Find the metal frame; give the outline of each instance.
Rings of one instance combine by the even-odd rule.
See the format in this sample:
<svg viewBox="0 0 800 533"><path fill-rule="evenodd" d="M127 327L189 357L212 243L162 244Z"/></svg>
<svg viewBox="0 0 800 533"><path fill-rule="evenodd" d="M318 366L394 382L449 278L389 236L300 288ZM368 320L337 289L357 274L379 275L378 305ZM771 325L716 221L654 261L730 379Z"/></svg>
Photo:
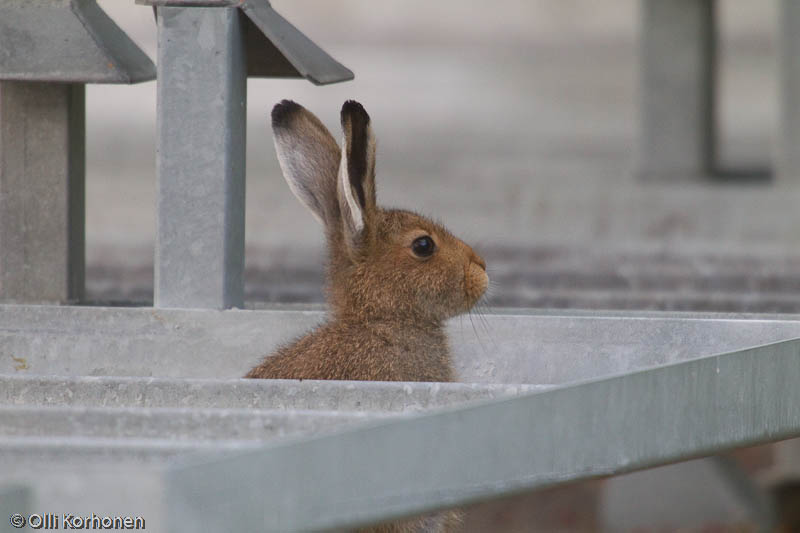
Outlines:
<svg viewBox="0 0 800 533"><path fill-rule="evenodd" d="M780 0L778 11L778 64L779 85L778 142L776 154L777 162L777 175L784 180L794 181L800 178L800 124L800 68L796 59L800 54L800 34L797 29L800 25L800 4L793 0Z"/></svg>
<svg viewBox="0 0 800 533"><path fill-rule="evenodd" d="M687 176L694 178L707 175L714 170L716 146L715 131L716 39L713 0L640 0L640 139L638 169L639 175L646 178L675 179Z"/></svg>
<svg viewBox="0 0 800 533"><path fill-rule="evenodd" d="M304 77L317 84L331 83L353 79L353 73L337 62L274 11L266 0L228 1L138 0L140 4L155 6L158 26L158 73L157 234L155 260L155 307L202 308L222 309L243 306L246 110L247 76Z"/></svg>
<svg viewBox="0 0 800 533"><path fill-rule="evenodd" d="M5 1L0 1L0 100L0 250L0 301L65 303L82 300L84 285L85 83L132 83L154 79L155 68L149 59L92 0L52 0L36 2Z"/></svg>
<svg viewBox="0 0 800 533"><path fill-rule="evenodd" d="M280 531L332 530L356 527L572 481L623 473L716 453L738 447L800 436L800 338L747 350L708 357L488 403L379 424L337 434L271 446L218 458L206 456L172 467L167 474L169 525L172 532L207 530Z"/></svg>
<svg viewBox="0 0 800 533"><path fill-rule="evenodd" d="M246 106L246 60L239 10L229 9L158 7L158 46L157 207L157 232L155 262L155 307L226 308L243 306Z"/></svg>

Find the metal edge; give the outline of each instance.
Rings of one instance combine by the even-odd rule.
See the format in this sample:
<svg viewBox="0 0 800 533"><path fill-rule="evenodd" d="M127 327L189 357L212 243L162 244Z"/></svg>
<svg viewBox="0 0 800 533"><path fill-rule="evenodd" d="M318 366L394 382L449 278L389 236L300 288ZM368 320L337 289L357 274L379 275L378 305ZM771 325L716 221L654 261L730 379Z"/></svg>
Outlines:
<svg viewBox="0 0 800 533"><path fill-rule="evenodd" d="M116 81L95 81L91 83L116 83L131 84L156 80L156 66L149 57L108 15L94 0L79 0L70 2L70 9L83 26L85 30L97 47L104 55L117 74ZM114 33L119 42L111 46L101 36L100 32L107 32L106 37ZM102 25L102 29L98 28L98 24Z"/></svg>
<svg viewBox="0 0 800 533"><path fill-rule="evenodd" d="M272 8L268 2L255 2L251 0L242 0L241 9L245 14L297 70L304 77L316 85L325 85L354 79L354 73L331 56ZM314 72L319 66L308 63L324 64L330 72L322 75L318 72ZM285 32L280 32L275 30L274 25L284 26Z"/></svg>

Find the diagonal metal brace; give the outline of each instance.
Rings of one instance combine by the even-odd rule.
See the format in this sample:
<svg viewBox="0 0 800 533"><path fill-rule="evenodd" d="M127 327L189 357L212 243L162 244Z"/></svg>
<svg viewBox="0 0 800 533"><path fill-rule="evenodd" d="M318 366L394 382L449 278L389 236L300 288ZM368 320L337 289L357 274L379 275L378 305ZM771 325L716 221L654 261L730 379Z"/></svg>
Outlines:
<svg viewBox="0 0 800 533"><path fill-rule="evenodd" d="M137 4L159 7L210 8L237 8L244 14L243 31L247 56L247 77L298 77L305 78L317 85L322 85L351 80L354 78L354 73L337 61L273 9L268 0L136 0Z"/></svg>

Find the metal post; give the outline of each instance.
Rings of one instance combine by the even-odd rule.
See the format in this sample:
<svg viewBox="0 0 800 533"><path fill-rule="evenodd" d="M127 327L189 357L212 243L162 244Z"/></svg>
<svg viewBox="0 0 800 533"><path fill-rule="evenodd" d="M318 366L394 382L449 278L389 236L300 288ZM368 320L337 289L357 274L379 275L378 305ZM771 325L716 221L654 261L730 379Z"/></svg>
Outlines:
<svg viewBox="0 0 800 533"><path fill-rule="evenodd" d="M85 102L85 92L83 83L55 83L12 81L1 81L0 86L0 300L24 302L55 302L60 303L81 300L84 290Z"/></svg>
<svg viewBox="0 0 800 533"><path fill-rule="evenodd" d="M640 138L638 171L641 176L662 179L692 178L707 174L713 169L715 154L715 33L713 0L641 0L640 70Z"/></svg>
<svg viewBox="0 0 800 533"><path fill-rule="evenodd" d="M776 158L776 174L780 180L800 178L800 117L800 65L797 60L800 55L800 3L794 0L781 0L779 7L778 54L779 86L779 127Z"/></svg>
<svg viewBox="0 0 800 533"><path fill-rule="evenodd" d="M155 257L155 306L160 307L225 308L242 306L243 299L246 101L246 61L239 10L234 8L196 8L158 7L158 66L157 239Z"/></svg>

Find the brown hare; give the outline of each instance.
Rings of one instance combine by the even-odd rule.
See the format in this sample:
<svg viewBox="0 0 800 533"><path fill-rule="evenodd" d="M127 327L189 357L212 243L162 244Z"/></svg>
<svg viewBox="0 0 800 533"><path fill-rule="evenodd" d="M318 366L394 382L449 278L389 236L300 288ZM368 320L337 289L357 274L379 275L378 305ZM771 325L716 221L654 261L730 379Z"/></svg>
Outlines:
<svg viewBox="0 0 800 533"><path fill-rule="evenodd" d="M330 315L326 323L292 343L280 348L244 377L267 379L321 379L398 381L453 381L455 377L445 331L445 320L470 310L484 293L489 282L482 257L440 225L411 211L381 208L376 203L375 170L375 142L368 114L358 102L348 100L341 109L343 144L342 150L319 119L300 105L285 99L272 110L272 124L279 163L291 190L325 227L328 249L327 285ZM458 519L458 512L448 512L420 519L378 526L368 531L403 532L427 530L448 531Z"/></svg>

